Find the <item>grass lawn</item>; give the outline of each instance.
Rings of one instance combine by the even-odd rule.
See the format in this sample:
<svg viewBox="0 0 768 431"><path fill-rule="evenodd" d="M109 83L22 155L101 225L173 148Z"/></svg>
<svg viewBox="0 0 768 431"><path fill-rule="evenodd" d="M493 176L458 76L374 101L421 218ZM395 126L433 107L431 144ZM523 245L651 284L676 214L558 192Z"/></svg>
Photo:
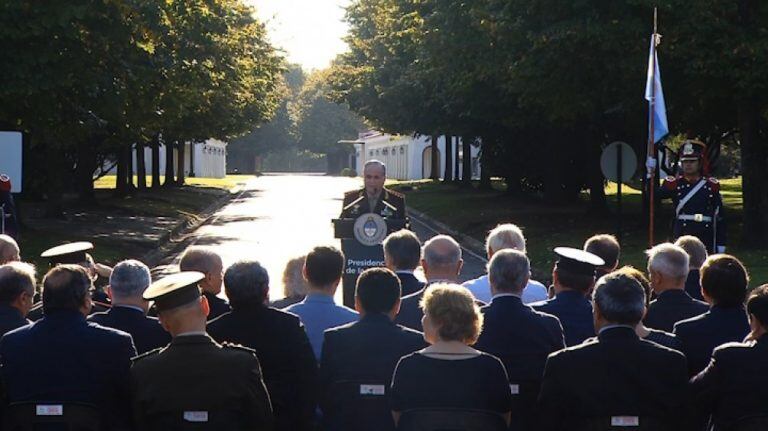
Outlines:
<svg viewBox="0 0 768 431"><path fill-rule="evenodd" d="M550 280L554 256L551 250L557 246L568 246L580 248L588 237L596 233L616 233L617 221L614 213L616 206L616 185L609 183L606 188L609 214L589 212L588 193L583 193L581 201L572 204L550 205L533 199L525 200L511 198L504 193L504 184L500 181L494 182L494 191L479 191L475 187L467 189L454 185L423 180L410 182L390 181L388 185L405 193L408 205L426 213L461 232L483 241L488 231L498 223L511 222L520 226L526 235L528 252L532 262L534 277L541 281ZM740 247L742 232L741 178L722 180L721 192L726 208L729 241L728 252L740 258L750 271L753 286L768 282L768 249L748 250ZM623 207L622 264L630 264L642 270L647 266L644 251L648 247L647 217L641 210L641 192L637 189L624 184L622 202ZM674 209L668 200L657 211L655 237L656 243L671 239L670 219Z"/></svg>
<svg viewBox="0 0 768 431"><path fill-rule="evenodd" d="M227 175L223 178L209 178L187 177L185 180L185 185L195 187L211 187L231 190L238 186L243 184L250 179L254 177L253 175ZM114 189L116 182L116 175L107 175L98 179L95 183L95 189ZM146 183L149 188L152 184L152 179L149 174L146 178ZM136 182L136 176L134 176L134 185Z"/></svg>

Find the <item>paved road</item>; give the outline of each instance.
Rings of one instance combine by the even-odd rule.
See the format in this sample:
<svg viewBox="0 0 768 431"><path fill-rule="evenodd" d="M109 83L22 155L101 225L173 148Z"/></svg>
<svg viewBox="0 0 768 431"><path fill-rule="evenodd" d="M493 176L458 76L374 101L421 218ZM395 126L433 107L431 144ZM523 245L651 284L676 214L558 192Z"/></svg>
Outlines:
<svg viewBox="0 0 768 431"><path fill-rule="evenodd" d="M222 256L225 267L242 258L256 259L266 267L270 276L270 299L282 298L282 273L285 263L291 258L305 253L314 246L325 244L340 246L338 240L334 239L330 220L340 213L343 193L361 186L360 179L312 175L272 174L250 180L240 195L216 213L209 223L200 227L194 234L194 244L214 247ZM463 280L474 278L483 273L484 262L465 252L465 266L462 275ZM423 241L436 233L421 223L414 222L412 227Z"/></svg>

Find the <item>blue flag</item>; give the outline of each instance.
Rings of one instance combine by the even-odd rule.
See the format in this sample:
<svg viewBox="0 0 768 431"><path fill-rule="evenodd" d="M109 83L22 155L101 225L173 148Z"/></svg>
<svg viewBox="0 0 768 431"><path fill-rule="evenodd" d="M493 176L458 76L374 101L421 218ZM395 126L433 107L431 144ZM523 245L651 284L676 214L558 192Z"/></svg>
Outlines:
<svg viewBox="0 0 768 431"><path fill-rule="evenodd" d="M662 87L659 65L655 47L656 47L657 34L653 34L651 39L646 86L645 91L645 99L650 102L654 101L653 113L654 119L654 143L658 142L669 133L665 102Z"/></svg>

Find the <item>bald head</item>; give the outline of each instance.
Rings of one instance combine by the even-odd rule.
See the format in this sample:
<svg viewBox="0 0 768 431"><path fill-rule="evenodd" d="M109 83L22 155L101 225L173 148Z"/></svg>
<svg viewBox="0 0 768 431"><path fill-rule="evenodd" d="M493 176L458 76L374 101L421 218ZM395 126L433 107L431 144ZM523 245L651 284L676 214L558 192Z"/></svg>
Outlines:
<svg viewBox="0 0 768 431"><path fill-rule="evenodd" d="M19 247L17 243L10 235L0 234L0 265L10 262L20 260L20 251Z"/></svg>
<svg viewBox="0 0 768 431"><path fill-rule="evenodd" d="M422 266L423 266L425 275L428 281L443 280L454 281L458 281L458 277L463 264L461 247L452 237L445 235L438 235L425 242L423 250Z"/></svg>

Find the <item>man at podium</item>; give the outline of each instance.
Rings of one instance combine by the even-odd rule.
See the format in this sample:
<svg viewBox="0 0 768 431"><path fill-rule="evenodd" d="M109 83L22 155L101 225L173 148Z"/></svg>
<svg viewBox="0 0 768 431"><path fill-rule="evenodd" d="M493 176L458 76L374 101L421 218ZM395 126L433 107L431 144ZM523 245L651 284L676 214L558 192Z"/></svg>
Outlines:
<svg viewBox="0 0 768 431"><path fill-rule="evenodd" d="M374 159L366 162L363 169L364 185L362 189L345 193L341 218L356 218L364 214L373 213L388 219L406 219L405 202L404 196L397 192L383 188L386 180L386 167L384 163Z"/></svg>

